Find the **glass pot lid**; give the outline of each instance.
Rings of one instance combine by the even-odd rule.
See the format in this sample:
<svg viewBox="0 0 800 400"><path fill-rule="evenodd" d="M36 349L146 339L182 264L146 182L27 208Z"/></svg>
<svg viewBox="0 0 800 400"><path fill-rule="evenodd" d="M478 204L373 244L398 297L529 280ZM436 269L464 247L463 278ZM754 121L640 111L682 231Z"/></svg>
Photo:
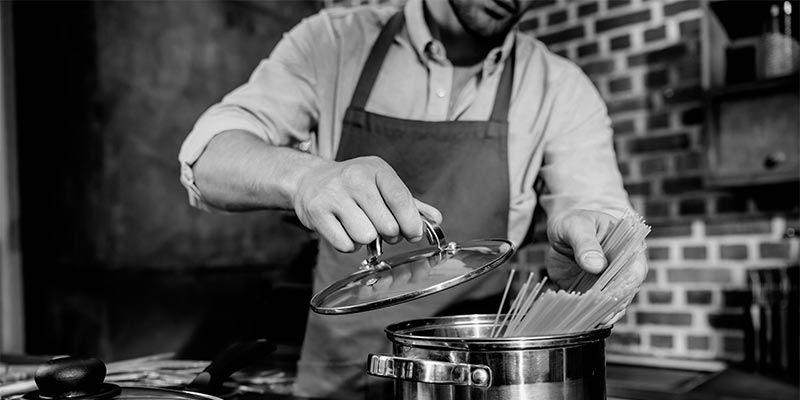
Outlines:
<svg viewBox="0 0 800 400"><path fill-rule="evenodd" d="M382 259L382 245L379 239L367 246L368 257L362 262L358 271L332 284L312 297L310 306L313 311L320 314L347 314L373 310L417 299L455 286L480 276L491 271L506 261L515 252L512 243L504 239L485 239L468 241L461 243L447 242L440 227L434 223L423 218L427 238L432 246Z"/></svg>

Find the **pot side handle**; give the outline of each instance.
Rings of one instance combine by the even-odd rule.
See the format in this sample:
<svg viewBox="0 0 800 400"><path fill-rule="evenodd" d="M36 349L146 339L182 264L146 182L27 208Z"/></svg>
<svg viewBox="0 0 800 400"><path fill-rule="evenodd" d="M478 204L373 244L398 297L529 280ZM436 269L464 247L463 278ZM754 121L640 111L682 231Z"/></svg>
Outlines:
<svg viewBox="0 0 800 400"><path fill-rule="evenodd" d="M490 387L492 380L492 372L489 366L477 364L456 363L416 359L377 354L369 354L367 364L367 372L373 376L405 380L423 383L446 384L484 388Z"/></svg>

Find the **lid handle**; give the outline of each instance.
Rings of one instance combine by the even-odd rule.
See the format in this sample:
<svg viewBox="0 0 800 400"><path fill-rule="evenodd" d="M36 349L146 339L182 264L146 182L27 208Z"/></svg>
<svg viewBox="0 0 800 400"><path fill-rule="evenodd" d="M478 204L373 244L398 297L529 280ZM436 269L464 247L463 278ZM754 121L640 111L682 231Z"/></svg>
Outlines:
<svg viewBox="0 0 800 400"><path fill-rule="evenodd" d="M442 228L435 222L430 220L424 216L422 216L423 226L428 242L441 250L447 249L447 244ZM382 240L379 236L375 241L367 244L367 258L361 262L361 268L363 269L372 268L379 264L378 257L383 254L382 247Z"/></svg>
<svg viewBox="0 0 800 400"><path fill-rule="evenodd" d="M103 391L103 382L106 375L106 367L100 360L93 358L69 357L63 357L48 361L37 369L34 379L42 397L57 399L62 398L64 399L85 396L98 393Z"/></svg>

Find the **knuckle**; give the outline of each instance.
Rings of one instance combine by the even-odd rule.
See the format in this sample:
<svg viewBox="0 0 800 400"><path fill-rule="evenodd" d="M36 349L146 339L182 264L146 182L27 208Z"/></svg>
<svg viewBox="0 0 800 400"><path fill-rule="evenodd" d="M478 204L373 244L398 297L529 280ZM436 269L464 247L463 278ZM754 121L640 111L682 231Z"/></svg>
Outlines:
<svg viewBox="0 0 800 400"><path fill-rule="evenodd" d="M384 237L391 238L398 236L400 232L400 228L398 224L394 221L388 221L383 223L379 228L380 235Z"/></svg>
<svg viewBox="0 0 800 400"><path fill-rule="evenodd" d="M341 175L344 184L350 184L359 183L365 180L370 175L369 169L360 163L347 163L342 167L341 171Z"/></svg>
<svg viewBox="0 0 800 400"><path fill-rule="evenodd" d="M354 232L351 236L352 241L358 244L367 244L375 241L378 237L376 232L372 229L359 229Z"/></svg>

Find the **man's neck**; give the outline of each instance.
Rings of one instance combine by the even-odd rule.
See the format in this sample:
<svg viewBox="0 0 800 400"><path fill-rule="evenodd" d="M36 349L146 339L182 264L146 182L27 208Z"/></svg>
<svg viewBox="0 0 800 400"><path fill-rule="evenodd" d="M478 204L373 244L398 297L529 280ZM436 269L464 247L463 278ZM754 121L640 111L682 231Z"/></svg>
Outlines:
<svg viewBox="0 0 800 400"><path fill-rule="evenodd" d="M452 8L449 1L445 0L424 0L425 20L433 37L441 41L445 48L449 61L457 66L466 66L473 65L484 60L489 51L502 43L503 38L486 39L477 37L465 30Z"/></svg>

